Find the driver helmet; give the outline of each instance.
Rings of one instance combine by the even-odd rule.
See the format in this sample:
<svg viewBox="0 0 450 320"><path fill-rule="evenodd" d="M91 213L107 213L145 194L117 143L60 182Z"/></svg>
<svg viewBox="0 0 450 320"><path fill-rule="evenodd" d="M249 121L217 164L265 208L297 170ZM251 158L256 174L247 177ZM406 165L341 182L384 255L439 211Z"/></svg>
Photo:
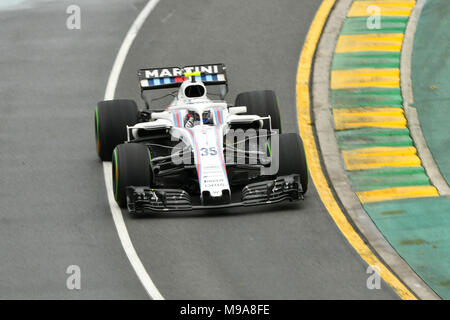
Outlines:
<svg viewBox="0 0 450 320"><path fill-rule="evenodd" d="M203 112L202 118L203 124L209 124L213 122L211 122L212 118L211 115L211 111L207 111Z"/></svg>
<svg viewBox="0 0 450 320"><path fill-rule="evenodd" d="M194 111L190 111L186 114L185 119L185 126L188 127L192 127L196 125L200 124L200 118L198 114Z"/></svg>

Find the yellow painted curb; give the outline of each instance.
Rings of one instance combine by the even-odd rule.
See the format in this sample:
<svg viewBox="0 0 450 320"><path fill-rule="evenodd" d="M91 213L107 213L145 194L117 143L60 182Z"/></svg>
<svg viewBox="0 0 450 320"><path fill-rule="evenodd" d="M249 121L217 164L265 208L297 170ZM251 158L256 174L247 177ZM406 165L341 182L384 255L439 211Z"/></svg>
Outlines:
<svg viewBox="0 0 450 320"><path fill-rule="evenodd" d="M349 171L374 169L386 167L401 167L420 166L421 162L414 147L376 147L374 148L369 148L346 150L342 150L343 159L347 170Z"/></svg>
<svg viewBox="0 0 450 320"><path fill-rule="evenodd" d="M380 51L399 52L401 51L404 34L384 34L378 33L380 34L366 34L344 35L340 35L336 47L336 53L343 53L365 51Z"/></svg>
<svg viewBox="0 0 450 320"><path fill-rule="evenodd" d="M400 71L398 68L388 69L364 68L363 69L343 70L333 70L331 73L331 89L345 89L356 88L373 87L396 88L400 88Z"/></svg>
<svg viewBox="0 0 450 320"><path fill-rule="evenodd" d="M406 128L407 124L403 109L399 108L385 107L357 107L359 108L334 109L333 112L334 121L336 130L342 130L362 128Z"/></svg>
<svg viewBox="0 0 450 320"><path fill-rule="evenodd" d="M434 197L440 196L436 188L432 186L410 186L408 187L399 187L383 189L367 191L357 192L356 193L362 203L377 202L409 198Z"/></svg>
<svg viewBox="0 0 450 320"><path fill-rule="evenodd" d="M309 81L311 73L312 63L314 56L323 28L336 0L323 0L323 1L313 21L305 41L298 65L296 83L298 121L300 130L304 143L305 151L310 173L322 202L335 223L347 240L366 263L371 266L375 266L379 268L381 277L389 284L402 299L416 300L417 299L409 289L377 258L351 225L343 213L335 199L331 191L322 169L311 123L310 109Z"/></svg>
<svg viewBox="0 0 450 320"><path fill-rule="evenodd" d="M348 13L348 17L366 17L370 16L374 14L374 10L371 10L373 6L380 8L380 12L382 16L409 16L415 4L415 1L408 0L408 1L386 1L354 1Z"/></svg>

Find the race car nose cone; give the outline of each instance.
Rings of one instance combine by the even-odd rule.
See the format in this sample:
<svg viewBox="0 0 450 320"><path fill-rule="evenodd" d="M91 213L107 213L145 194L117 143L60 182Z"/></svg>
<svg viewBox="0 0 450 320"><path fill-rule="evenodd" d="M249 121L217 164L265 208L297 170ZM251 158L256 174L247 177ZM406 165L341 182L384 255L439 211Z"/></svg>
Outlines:
<svg viewBox="0 0 450 320"><path fill-rule="evenodd" d="M208 191L203 191L202 194L201 198L202 202L202 205L220 205L227 204L231 203L230 191L226 189L222 190L222 191L220 196L212 196L210 192Z"/></svg>

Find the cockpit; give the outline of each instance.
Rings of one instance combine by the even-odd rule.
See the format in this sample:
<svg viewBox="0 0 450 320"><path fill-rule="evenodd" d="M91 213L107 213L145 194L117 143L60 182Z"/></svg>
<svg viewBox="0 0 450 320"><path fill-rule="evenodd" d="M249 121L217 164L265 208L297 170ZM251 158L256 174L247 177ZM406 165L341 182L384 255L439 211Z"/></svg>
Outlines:
<svg viewBox="0 0 450 320"><path fill-rule="evenodd" d="M206 125L214 125L214 121L210 110L203 112L201 118L199 113L195 111L188 111L185 116L184 121L184 123L185 127L190 128L201 124Z"/></svg>

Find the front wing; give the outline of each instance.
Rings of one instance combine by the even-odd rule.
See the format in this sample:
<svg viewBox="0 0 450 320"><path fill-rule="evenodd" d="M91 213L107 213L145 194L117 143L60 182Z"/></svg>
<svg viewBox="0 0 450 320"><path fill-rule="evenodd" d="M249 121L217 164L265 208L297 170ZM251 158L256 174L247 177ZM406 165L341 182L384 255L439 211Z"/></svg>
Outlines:
<svg viewBox="0 0 450 320"><path fill-rule="evenodd" d="M132 214L141 214L158 212L185 211L204 209L223 208L271 204L287 200L294 201L303 199L303 192L300 181L300 176L296 174L278 177L274 180L270 180L249 184L244 187L241 192L241 201L217 205L197 205L193 204L192 198L185 190L179 189L154 189L147 187L141 187L131 186L127 188L127 203L128 211Z"/></svg>

